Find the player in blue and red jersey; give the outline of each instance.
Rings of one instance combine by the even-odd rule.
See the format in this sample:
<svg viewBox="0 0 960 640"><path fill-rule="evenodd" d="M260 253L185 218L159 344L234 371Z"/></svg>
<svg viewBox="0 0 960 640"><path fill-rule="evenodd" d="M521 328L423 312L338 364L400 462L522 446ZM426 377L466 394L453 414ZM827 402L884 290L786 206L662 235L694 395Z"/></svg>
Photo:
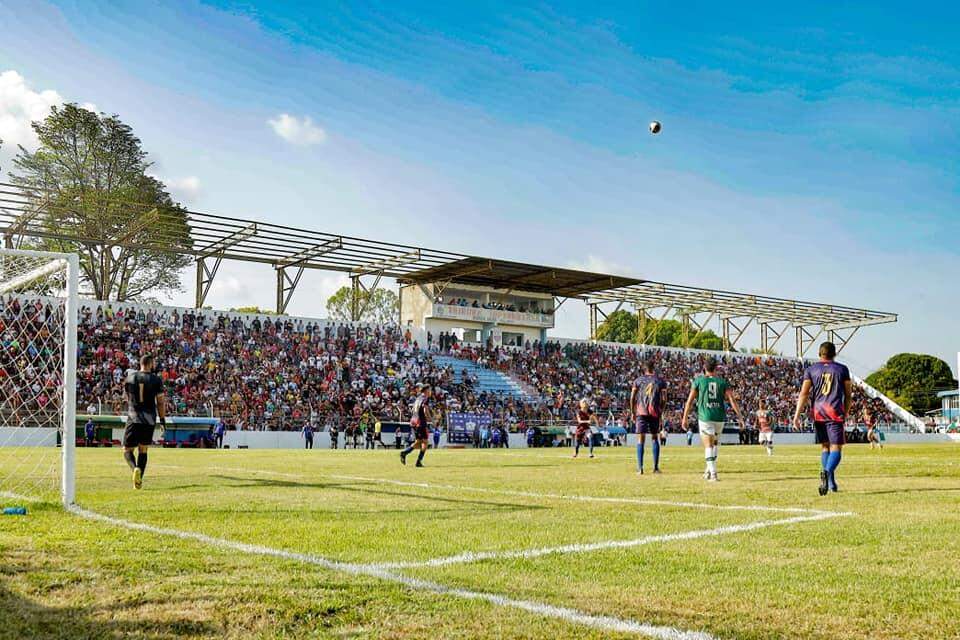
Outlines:
<svg viewBox="0 0 960 640"><path fill-rule="evenodd" d="M835 472L841 460L841 453L845 440L844 424L850 409L852 394L852 381L847 367L834 361L837 349L832 342L825 342L820 345L819 351L820 361L809 366L805 371L802 385L798 399L793 423L798 430L801 425L801 414L809 399L816 435L816 442L821 445L821 466L819 493L822 497L830 490L836 492L838 489L835 476Z"/></svg>
<svg viewBox="0 0 960 640"><path fill-rule="evenodd" d="M644 365L644 373L635 380L632 387L630 405L636 424L638 438L637 447L638 474L644 474L644 453L646 436L650 435L652 439L652 448L654 463L654 473L659 474L661 420L666 402L666 382L655 373L655 366L653 360L645 360Z"/></svg>

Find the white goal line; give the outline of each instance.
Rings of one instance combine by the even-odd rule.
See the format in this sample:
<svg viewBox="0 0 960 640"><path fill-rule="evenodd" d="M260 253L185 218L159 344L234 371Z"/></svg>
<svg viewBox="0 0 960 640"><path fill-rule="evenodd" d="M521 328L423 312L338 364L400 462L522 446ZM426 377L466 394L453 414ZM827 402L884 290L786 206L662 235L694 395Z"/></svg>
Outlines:
<svg viewBox="0 0 960 640"><path fill-rule="evenodd" d="M469 600L483 601L496 606L512 608L528 612L541 617L555 619L572 624L613 632L637 634L660 640L716 640L715 636L705 632L681 630L673 627L656 625L610 616L596 615L565 607L561 607L535 601L516 599L501 595L446 586L438 583L393 573L379 566L340 562L314 555L294 552L208 536L204 534L154 526L113 517L72 505L68 511L82 518L124 528L197 542L224 550L231 550L249 554L271 557L313 565L330 570L357 576L367 576L402 585L416 591L422 591Z"/></svg>

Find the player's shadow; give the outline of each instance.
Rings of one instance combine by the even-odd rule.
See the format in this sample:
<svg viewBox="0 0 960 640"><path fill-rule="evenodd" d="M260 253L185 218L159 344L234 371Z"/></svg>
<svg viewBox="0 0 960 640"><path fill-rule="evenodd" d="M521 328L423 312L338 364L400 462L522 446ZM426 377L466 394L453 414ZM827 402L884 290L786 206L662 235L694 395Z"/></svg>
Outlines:
<svg viewBox="0 0 960 640"><path fill-rule="evenodd" d="M436 504L465 505L461 510L476 511L476 507L499 511L533 511L547 509L548 507L524 503L490 501L438 496L381 487L374 483L365 483L361 481L352 484L346 483L318 483L259 478L239 478L228 476L213 476L214 478L231 482L231 487L241 488L264 487L333 489L337 491L400 498L411 498ZM402 512L415 511L415 508L397 509Z"/></svg>
<svg viewBox="0 0 960 640"><path fill-rule="evenodd" d="M117 620L113 614L114 607L82 606L70 607L48 606L10 590L7 585L0 582L0 611L4 612L4 621L0 636L7 638L28 638L36 640L58 640L64 638L119 640L130 637L141 637L147 629L150 637L159 640L173 640L184 636L211 637L223 631L214 625L192 619L172 615L166 619L153 619L139 612L128 620Z"/></svg>
<svg viewBox="0 0 960 640"><path fill-rule="evenodd" d="M960 492L960 487L955 488L916 487L918 488L889 489L884 490L857 492L850 492L864 495L880 495L906 493L931 492Z"/></svg>

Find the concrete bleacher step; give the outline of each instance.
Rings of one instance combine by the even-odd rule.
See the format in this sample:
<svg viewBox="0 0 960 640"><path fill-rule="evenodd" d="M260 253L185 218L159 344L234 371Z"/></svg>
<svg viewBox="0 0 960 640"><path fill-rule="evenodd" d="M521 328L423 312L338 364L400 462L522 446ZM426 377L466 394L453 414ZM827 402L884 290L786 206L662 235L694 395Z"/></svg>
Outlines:
<svg viewBox="0 0 960 640"><path fill-rule="evenodd" d="M470 360L448 355L441 355L437 354L432 357L438 366L451 367L454 373L454 381L458 383L462 382L464 370L470 377L476 377L478 381L478 391L485 391L489 393L496 393L526 401L532 401L536 399L524 386L524 385L507 374L484 367Z"/></svg>

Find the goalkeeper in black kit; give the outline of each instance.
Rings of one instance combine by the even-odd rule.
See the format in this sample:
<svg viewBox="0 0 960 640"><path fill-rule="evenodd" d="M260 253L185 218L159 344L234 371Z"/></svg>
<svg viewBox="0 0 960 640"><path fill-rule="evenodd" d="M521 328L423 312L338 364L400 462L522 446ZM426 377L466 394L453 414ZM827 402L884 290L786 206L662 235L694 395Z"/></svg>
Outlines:
<svg viewBox="0 0 960 640"><path fill-rule="evenodd" d="M166 416L163 393L163 383L161 377L153 373L154 357L148 354L141 357L139 371L128 371L124 386L128 407L127 421L123 437L124 457L133 474L133 484L136 489L141 489L147 463L148 448L152 443L158 418L161 428L165 428ZM138 450L135 458L134 449Z"/></svg>

